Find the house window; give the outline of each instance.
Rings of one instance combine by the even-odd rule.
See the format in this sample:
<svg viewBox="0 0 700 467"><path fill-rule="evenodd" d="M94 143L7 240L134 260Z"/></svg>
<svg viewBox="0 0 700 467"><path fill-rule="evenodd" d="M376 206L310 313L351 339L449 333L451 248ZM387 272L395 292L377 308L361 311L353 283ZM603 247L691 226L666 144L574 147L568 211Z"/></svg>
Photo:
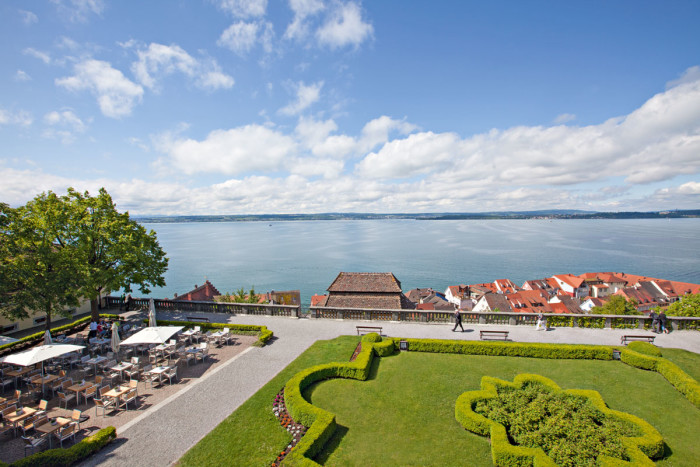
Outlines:
<svg viewBox="0 0 700 467"><path fill-rule="evenodd" d="M44 315L43 317L35 318L34 319L34 324L36 325L41 324L46 322L46 318Z"/></svg>
<svg viewBox="0 0 700 467"><path fill-rule="evenodd" d="M0 333L4 334L7 333L14 331L16 331L18 328L18 324L16 323L12 323L14 324L6 325L0 327Z"/></svg>

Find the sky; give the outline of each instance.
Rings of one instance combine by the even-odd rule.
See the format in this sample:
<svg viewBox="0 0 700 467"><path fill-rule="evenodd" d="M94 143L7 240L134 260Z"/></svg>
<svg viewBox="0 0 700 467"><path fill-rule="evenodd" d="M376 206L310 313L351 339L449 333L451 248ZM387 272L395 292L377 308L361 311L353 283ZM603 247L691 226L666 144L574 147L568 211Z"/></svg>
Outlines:
<svg viewBox="0 0 700 467"><path fill-rule="evenodd" d="M105 186L120 210L136 215L193 215L351 212L383 213L466 212L555 209L602 211L700 209L700 1L547 1L281 0L64 0L36 1L4 0L0 7L0 201L18 207L48 189L63 195L69 187L94 193Z"/></svg>

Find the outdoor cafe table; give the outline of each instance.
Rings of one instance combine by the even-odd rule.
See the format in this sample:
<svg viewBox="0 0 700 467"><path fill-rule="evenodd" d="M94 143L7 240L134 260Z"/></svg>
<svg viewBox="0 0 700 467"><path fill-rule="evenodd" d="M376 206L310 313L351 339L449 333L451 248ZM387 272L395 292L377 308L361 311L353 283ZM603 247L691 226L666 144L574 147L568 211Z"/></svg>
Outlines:
<svg viewBox="0 0 700 467"><path fill-rule="evenodd" d="M133 366L133 364L127 362L123 362L119 364L111 367L110 368L111 370L120 372L122 380L124 380L124 378L123 371L127 370Z"/></svg>
<svg viewBox="0 0 700 467"><path fill-rule="evenodd" d="M161 344L155 347L154 348L153 350L162 354L163 358L165 358L165 351L169 348L174 347L174 344L166 343L165 344Z"/></svg>
<svg viewBox="0 0 700 467"><path fill-rule="evenodd" d="M85 363L88 364L92 364L94 365L95 375L97 375L97 365L107 360L107 358L103 356L98 356L93 358L86 361Z"/></svg>
<svg viewBox="0 0 700 467"><path fill-rule="evenodd" d="M32 383L37 385L41 384L44 391L45 393L46 389L50 389L50 387L46 386L48 384L60 378L59 377L58 375L49 374L49 375L44 376L43 378L40 376L32 380Z"/></svg>
<svg viewBox="0 0 700 467"><path fill-rule="evenodd" d="M15 412L14 412L9 415L5 416L6 421L12 424L16 435L17 424L22 421L31 416L38 410L33 408L28 407L24 407Z"/></svg>
<svg viewBox="0 0 700 467"><path fill-rule="evenodd" d="M112 343L110 339L94 338L90 340L90 345L92 346L96 346L102 348L103 346L107 346Z"/></svg>
<svg viewBox="0 0 700 467"><path fill-rule="evenodd" d="M111 389L103 394L103 396L115 399L116 405L118 409L119 403L120 398L131 390L130 386L118 386L112 389Z"/></svg>
<svg viewBox="0 0 700 467"><path fill-rule="evenodd" d="M162 374L169 370L171 368L167 366L160 366L158 367L152 368L149 373L154 375L158 375L159 383L163 384L162 383Z"/></svg>
<svg viewBox="0 0 700 467"><path fill-rule="evenodd" d="M17 370L13 370L5 372L5 375L15 378L15 383L20 378L26 374L34 370L35 369L31 366L27 366L21 368Z"/></svg>
<svg viewBox="0 0 700 467"><path fill-rule="evenodd" d="M49 434L49 447L52 448L52 439L50 435L54 433L58 430L64 427L70 423L71 419L61 417L57 417L55 423L52 423L48 420L44 423L35 427L35 431L45 434Z"/></svg>
<svg viewBox="0 0 700 467"><path fill-rule="evenodd" d="M198 332L193 329L189 329L191 330L186 330L188 331L181 332L181 335L186 336L189 343L192 339L192 336L196 334Z"/></svg>
<svg viewBox="0 0 700 467"><path fill-rule="evenodd" d="M76 384L68 387L67 389L76 393L76 405L80 405L80 393L84 391L88 388L94 385L95 383L87 381L86 381L79 384Z"/></svg>

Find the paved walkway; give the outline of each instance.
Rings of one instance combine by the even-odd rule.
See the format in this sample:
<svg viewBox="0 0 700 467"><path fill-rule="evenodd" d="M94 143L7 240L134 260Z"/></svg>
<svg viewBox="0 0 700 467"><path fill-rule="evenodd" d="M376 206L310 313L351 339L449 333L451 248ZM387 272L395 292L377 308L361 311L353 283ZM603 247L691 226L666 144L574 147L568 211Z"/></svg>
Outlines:
<svg viewBox="0 0 700 467"><path fill-rule="evenodd" d="M132 466L164 466L171 465L267 382L318 339L330 339L341 335L356 334L355 325L382 325L384 334L399 337L479 340L479 329L501 330L507 328L513 341L589 344L619 345L622 334L630 334L631 330L612 330L557 328L539 332L528 326L465 325L466 332L451 332L451 324L373 323L336 320L320 320L280 318L261 316L229 316L199 313L215 322L224 322L228 318L234 323L265 325L275 333L276 339L269 345L262 348L250 348L157 406L151 408L118 432L119 439L81 465ZM658 335L655 342L659 347L676 347L700 353L700 332L678 331L667 335ZM159 312L158 316L167 319L169 314Z"/></svg>

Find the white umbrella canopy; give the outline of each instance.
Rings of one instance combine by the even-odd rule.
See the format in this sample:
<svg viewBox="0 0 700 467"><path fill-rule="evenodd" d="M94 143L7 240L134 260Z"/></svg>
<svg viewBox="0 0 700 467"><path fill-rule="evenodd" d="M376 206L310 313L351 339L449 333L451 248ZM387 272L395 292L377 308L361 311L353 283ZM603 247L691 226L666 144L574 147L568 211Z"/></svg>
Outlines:
<svg viewBox="0 0 700 467"><path fill-rule="evenodd" d="M69 344L52 344L48 345L43 345L32 348L31 349L4 357L3 362L23 366L29 366L38 363L42 363L42 376L44 375L43 366L44 361L64 354L83 349L84 346ZM42 393L43 391L43 380L42 382Z"/></svg>
<svg viewBox="0 0 700 467"><path fill-rule="evenodd" d="M149 303L149 327L157 327L156 316L155 303L153 298L150 298Z"/></svg>
<svg viewBox="0 0 700 467"><path fill-rule="evenodd" d="M111 346L111 350L112 348L113 352L117 353L119 352L119 348L121 343L118 330L118 325L115 323L112 327Z"/></svg>
<svg viewBox="0 0 700 467"><path fill-rule="evenodd" d="M155 327L149 327L145 328L121 342L121 345L156 344L161 344L166 343L169 338L184 328L183 326L157 326Z"/></svg>
<svg viewBox="0 0 700 467"><path fill-rule="evenodd" d="M44 343L45 345L49 345L53 344L53 342L50 331L48 330L46 330L44 336Z"/></svg>

